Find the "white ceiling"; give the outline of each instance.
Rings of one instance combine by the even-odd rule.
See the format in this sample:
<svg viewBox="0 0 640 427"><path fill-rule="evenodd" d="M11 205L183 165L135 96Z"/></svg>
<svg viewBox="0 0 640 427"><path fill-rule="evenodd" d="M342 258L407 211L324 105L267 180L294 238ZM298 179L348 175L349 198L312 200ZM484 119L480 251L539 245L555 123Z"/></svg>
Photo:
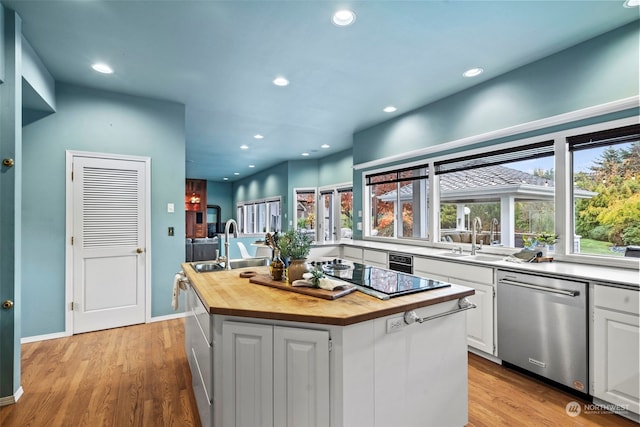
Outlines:
<svg viewBox="0 0 640 427"><path fill-rule="evenodd" d="M2 0L3 6L16 10L23 19L23 33L57 81L183 103L186 107L186 177L220 181L225 177L236 180L286 160L301 159L304 150L316 159L351 147L353 133L469 87L638 19L638 8L624 8L622 0L594 1L409 1L387 0L349 1L310 0L286 1L198 1ZM349 6L358 16L354 26L339 29L329 21L333 12ZM95 61L105 61L116 70L112 75L99 75L89 67ZM462 78L462 72L477 65L487 71L475 79ZM283 88L272 85L273 78L285 75L292 83ZM399 109L393 114L381 110L390 103ZM265 136L261 141L252 138L257 132ZM245 143L249 150L239 149Z"/></svg>

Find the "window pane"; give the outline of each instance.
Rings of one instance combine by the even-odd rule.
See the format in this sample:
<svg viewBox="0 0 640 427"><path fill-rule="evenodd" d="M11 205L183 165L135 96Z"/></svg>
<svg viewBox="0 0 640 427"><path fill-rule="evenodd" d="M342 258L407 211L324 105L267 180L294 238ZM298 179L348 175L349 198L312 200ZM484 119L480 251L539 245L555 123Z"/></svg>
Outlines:
<svg viewBox="0 0 640 427"><path fill-rule="evenodd" d="M247 205L246 208L246 227L245 232L248 233L255 233L256 231L256 218L255 205Z"/></svg>
<svg viewBox="0 0 640 427"><path fill-rule="evenodd" d="M604 146L599 146L572 152L573 178L574 238L572 248L572 253L606 256L624 256L626 247L632 245L640 245L640 142L636 141Z"/></svg>
<svg viewBox="0 0 640 427"><path fill-rule="evenodd" d="M296 229L305 230L310 234L315 234L315 214L316 210L315 197L316 199L315 192L303 191L296 193Z"/></svg>
<svg viewBox="0 0 640 427"><path fill-rule="evenodd" d="M395 209L397 198L398 183L382 184L372 185L368 186L371 197L370 230L368 230L370 236L395 237Z"/></svg>
<svg viewBox="0 0 640 427"><path fill-rule="evenodd" d="M334 215L333 192L321 193L321 204L320 209L322 220L322 229L323 237L322 237L324 241L333 241L335 233L334 222Z"/></svg>
<svg viewBox="0 0 640 427"><path fill-rule="evenodd" d="M257 209L257 225L256 232L264 233L267 231L266 226L266 203L260 203L256 205Z"/></svg>
<svg viewBox="0 0 640 427"><path fill-rule="evenodd" d="M269 225L269 232L281 231L281 222L280 205L280 201L272 201L267 203L268 207Z"/></svg>
<svg viewBox="0 0 640 427"><path fill-rule="evenodd" d="M341 218L340 220L341 230L340 239L352 239L353 231L353 194L352 190L344 191L344 190L339 191L340 203L340 213Z"/></svg>
<svg viewBox="0 0 640 427"><path fill-rule="evenodd" d="M552 154L541 158L539 152L535 157L522 161L512 161L497 165L479 167L478 162L483 160L476 158L472 169L444 172L439 175L440 195L440 240L456 243L471 243L472 224L475 217L480 218L482 226L478 231L477 242L515 248L523 248L523 235L527 236L539 233L555 233L554 218L554 158Z"/></svg>

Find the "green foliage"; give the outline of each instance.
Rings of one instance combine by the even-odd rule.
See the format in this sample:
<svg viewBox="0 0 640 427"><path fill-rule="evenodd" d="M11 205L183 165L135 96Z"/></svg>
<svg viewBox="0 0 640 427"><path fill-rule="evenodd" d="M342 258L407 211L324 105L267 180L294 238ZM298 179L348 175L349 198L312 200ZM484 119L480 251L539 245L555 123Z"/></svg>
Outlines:
<svg viewBox="0 0 640 427"><path fill-rule="evenodd" d="M304 233L299 230L290 230L278 236L277 245L283 258L288 258L295 260L304 259L308 257L312 243L313 243L312 237L308 234Z"/></svg>
<svg viewBox="0 0 640 427"><path fill-rule="evenodd" d="M640 245L640 222L636 222L636 223L631 225L624 230L622 234L623 238L624 245Z"/></svg>
<svg viewBox="0 0 640 427"><path fill-rule="evenodd" d="M638 224L640 216L640 163L640 143L636 142L628 148L618 148L608 147L590 168L591 173L580 172L575 175L574 180L576 186L597 193L593 198L576 200L576 233L583 236L619 245L637 244L640 240L638 236Z"/></svg>

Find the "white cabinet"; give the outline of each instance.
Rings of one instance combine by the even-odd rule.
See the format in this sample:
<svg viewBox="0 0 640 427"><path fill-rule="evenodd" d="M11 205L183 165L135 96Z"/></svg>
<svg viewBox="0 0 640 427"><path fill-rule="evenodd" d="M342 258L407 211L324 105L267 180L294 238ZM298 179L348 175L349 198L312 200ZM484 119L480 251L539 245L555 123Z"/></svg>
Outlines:
<svg viewBox="0 0 640 427"><path fill-rule="evenodd" d="M213 396L212 361L213 354L212 350L211 319L193 288L189 287L186 293L186 310L187 316L185 320L185 349L192 375L192 385L202 425L206 426L211 425Z"/></svg>
<svg viewBox="0 0 640 427"><path fill-rule="evenodd" d="M616 405L640 415L640 294L637 290L623 289L600 285L594 285L593 290L593 340L593 370L592 393L594 397L608 403Z"/></svg>
<svg viewBox="0 0 640 427"><path fill-rule="evenodd" d="M222 387L223 391L222 417L224 426L329 426L329 407L329 332L325 331L250 323L225 321L222 326Z"/></svg>
<svg viewBox="0 0 640 427"><path fill-rule="evenodd" d="M348 260L354 262L362 263L363 257L363 250L362 248L345 245L343 245L341 251L342 252L341 256L343 259Z"/></svg>
<svg viewBox="0 0 640 427"><path fill-rule="evenodd" d="M363 251L363 264L386 269L388 264L387 256L387 252L365 249Z"/></svg>
<svg viewBox="0 0 640 427"><path fill-rule="evenodd" d="M324 257L335 258L339 258L341 255L341 250L339 246L316 246L311 248L308 258L309 260L313 260Z"/></svg>
<svg viewBox="0 0 640 427"><path fill-rule="evenodd" d="M470 287L475 289L475 294L467 298L477 307L467 312L467 342L469 346L488 354L496 356L495 338L496 334L495 323L495 295L494 272L492 268L425 258L414 257L414 275L430 278Z"/></svg>

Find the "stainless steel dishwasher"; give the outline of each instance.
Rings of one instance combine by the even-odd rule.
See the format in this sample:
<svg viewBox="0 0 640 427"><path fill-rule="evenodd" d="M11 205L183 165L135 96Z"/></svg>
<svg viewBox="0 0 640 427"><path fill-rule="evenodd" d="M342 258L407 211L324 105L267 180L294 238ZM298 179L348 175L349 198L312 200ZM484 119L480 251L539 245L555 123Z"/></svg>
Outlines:
<svg viewBox="0 0 640 427"><path fill-rule="evenodd" d="M587 283L499 270L497 292L497 317L498 357L508 363L544 377L582 393L588 394L588 386Z"/></svg>

